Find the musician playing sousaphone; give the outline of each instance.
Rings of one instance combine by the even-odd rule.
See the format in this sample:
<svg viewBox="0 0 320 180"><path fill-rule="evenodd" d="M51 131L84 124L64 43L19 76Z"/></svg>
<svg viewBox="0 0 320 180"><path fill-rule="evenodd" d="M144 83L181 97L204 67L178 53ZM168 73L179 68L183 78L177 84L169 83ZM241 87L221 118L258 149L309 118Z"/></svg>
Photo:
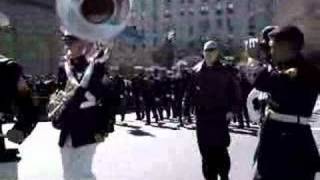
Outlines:
<svg viewBox="0 0 320 180"><path fill-rule="evenodd" d="M85 177L88 179L95 179L94 175L91 171L92 160L98 143L102 142L109 132L108 128L107 109L104 99L107 91L103 79L105 75L104 51L96 48L95 44L80 39L73 35L64 33L63 38L67 52L64 63L60 66L58 76L58 83L59 89L67 91L71 85L75 91L69 95L68 100L64 102L66 106L59 118L60 123L59 127L61 130L59 145L61 149L64 177L66 179L82 179Z"/></svg>
<svg viewBox="0 0 320 180"><path fill-rule="evenodd" d="M99 45L95 42L101 42L110 46L110 40L123 31L127 24L132 1L130 0L84 0L80 1L66 0L56 0L57 15L59 16L62 25L66 31L64 31L63 39L65 43L66 51L65 61L59 69L58 82L60 89L65 92L60 93L63 98L59 98L59 92L57 100L64 103L56 108L51 108L49 115L58 122L56 127L61 129L59 144L61 148L62 160L64 175L64 180L87 180L96 179L91 170L93 157L97 146L112 129L108 127L110 119L113 122L109 115L110 105L108 99L109 94L106 76L104 60L108 58L109 51L104 49L100 50Z"/></svg>

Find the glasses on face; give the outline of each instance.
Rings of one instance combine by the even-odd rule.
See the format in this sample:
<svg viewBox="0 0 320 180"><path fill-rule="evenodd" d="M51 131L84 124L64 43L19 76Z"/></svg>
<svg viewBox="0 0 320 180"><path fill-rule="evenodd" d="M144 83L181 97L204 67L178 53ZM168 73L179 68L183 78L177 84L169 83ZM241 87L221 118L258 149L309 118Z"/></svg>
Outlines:
<svg viewBox="0 0 320 180"><path fill-rule="evenodd" d="M213 48L209 48L209 49L204 50L204 52L213 52L217 49Z"/></svg>

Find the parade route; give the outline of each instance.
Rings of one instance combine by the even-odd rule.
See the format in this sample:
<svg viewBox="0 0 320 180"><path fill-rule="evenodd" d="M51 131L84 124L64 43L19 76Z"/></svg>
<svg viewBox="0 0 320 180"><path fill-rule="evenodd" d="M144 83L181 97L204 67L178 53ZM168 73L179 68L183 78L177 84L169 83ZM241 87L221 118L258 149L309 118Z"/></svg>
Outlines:
<svg viewBox="0 0 320 180"><path fill-rule="evenodd" d="M109 136L104 143L98 146L93 168L98 180L164 180L202 180L200 155L198 149L195 132L192 128L182 128L174 130L175 124L167 122L160 127L155 124L151 126L145 126L143 122L134 120L135 116L132 114L128 114L126 123L118 122L114 133ZM62 167L59 147L57 145L59 132L51 127L51 123L39 123L35 130L25 143L19 147L21 153L22 159L18 164L16 169L12 164L6 172L11 172L12 177L17 176L19 180L62 180ZM257 141L257 127L241 130L234 125L230 125L230 129L232 136L232 143L229 149L230 150L232 165L230 176L231 180L248 180L252 179L254 169L253 164L253 156ZM312 124L315 136L319 146L320 138L320 121ZM9 143L9 147L16 147L16 145ZM317 180L320 180L319 176Z"/></svg>

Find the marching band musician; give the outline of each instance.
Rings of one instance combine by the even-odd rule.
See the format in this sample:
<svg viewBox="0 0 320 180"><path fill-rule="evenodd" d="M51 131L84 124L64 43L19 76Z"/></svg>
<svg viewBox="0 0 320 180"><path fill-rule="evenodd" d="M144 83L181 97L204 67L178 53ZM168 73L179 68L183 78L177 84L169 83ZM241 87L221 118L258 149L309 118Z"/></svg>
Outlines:
<svg viewBox="0 0 320 180"><path fill-rule="evenodd" d="M66 61L63 66L59 68L58 84L63 85L70 83L76 84L78 88L72 99L73 102L68 107L67 113L63 118L63 125L61 129L59 144L61 148L62 161L63 165L64 179L69 180L83 179L90 180L95 179L95 175L92 173L91 168L93 159L98 143L103 142L109 131L107 114L108 110L106 103L104 102L106 90L106 84L104 84L105 68L104 61L100 61L95 57L89 57L88 54L92 49L93 44L80 39L75 36L68 34L64 34L63 39L65 43L67 51L67 56ZM62 85L60 88L64 88Z"/></svg>
<svg viewBox="0 0 320 180"><path fill-rule="evenodd" d="M260 135L259 148L257 152L257 170L254 179L259 180L314 180L315 172L319 170L319 154L308 121L311 116L320 88L319 83L319 72L315 67L307 63L304 59L301 52L304 44L304 34L295 26L288 26L274 29L269 35L271 39L269 43L271 47L271 54L273 69L264 68L260 71L254 84L255 88L261 91L267 92L270 96L267 102L267 108L266 119L262 126Z"/></svg>

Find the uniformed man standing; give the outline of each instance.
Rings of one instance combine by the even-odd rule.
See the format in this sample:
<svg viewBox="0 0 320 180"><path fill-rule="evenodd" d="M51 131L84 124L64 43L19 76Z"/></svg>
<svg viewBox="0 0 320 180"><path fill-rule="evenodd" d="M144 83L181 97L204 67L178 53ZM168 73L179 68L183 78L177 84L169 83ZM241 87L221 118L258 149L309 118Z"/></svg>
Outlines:
<svg viewBox="0 0 320 180"><path fill-rule="evenodd" d="M155 98L155 106L156 112L161 121L163 121L163 105L164 89L162 76L159 70L157 69L155 69L154 74L154 79L153 90Z"/></svg>
<svg viewBox="0 0 320 180"><path fill-rule="evenodd" d="M173 116L174 118L178 118L180 128L181 127L185 126L184 125L182 117L183 113L183 100L187 86L186 80L180 68L178 67L174 76L173 83L173 106L172 104L173 110Z"/></svg>
<svg viewBox="0 0 320 180"><path fill-rule="evenodd" d="M166 119L170 119L171 118L172 102L173 90L172 86L173 88L172 82L173 84L172 76L172 72L169 70L168 69L165 73L163 80L163 84L164 90L163 88L164 93L163 102L164 109L166 112Z"/></svg>
<svg viewBox="0 0 320 180"><path fill-rule="evenodd" d="M116 97L119 99L119 106L117 108L117 114L120 114L122 123L125 119L126 109L127 100L126 91L126 86L125 81L122 75L118 74L114 77L113 82L114 88Z"/></svg>
<svg viewBox="0 0 320 180"><path fill-rule="evenodd" d="M259 90L267 92L271 95L267 107L267 118L262 127L257 156L257 172L254 179L257 180L314 180L315 172L319 170L319 154L308 122L313 110L320 88L319 72L316 68L304 61L301 51L304 44L304 35L296 26L287 26L282 28L278 28L272 31L269 35L271 39L270 43L271 49L272 62L275 68L272 70L262 69L255 82L255 87Z"/></svg>
<svg viewBox="0 0 320 180"><path fill-rule="evenodd" d="M151 123L151 112L152 112L156 122L157 124L159 121L159 117L157 114L156 108L155 104L156 104L155 100L154 83L154 78L152 74L152 69L149 69L149 70L144 78L143 85L143 98L145 106L146 116L146 125L150 125Z"/></svg>
<svg viewBox="0 0 320 180"><path fill-rule="evenodd" d="M143 101L143 84L144 74L143 72L139 72L141 73L135 75L132 80L132 91L134 98L135 106L136 116L137 120L142 120L144 118Z"/></svg>

